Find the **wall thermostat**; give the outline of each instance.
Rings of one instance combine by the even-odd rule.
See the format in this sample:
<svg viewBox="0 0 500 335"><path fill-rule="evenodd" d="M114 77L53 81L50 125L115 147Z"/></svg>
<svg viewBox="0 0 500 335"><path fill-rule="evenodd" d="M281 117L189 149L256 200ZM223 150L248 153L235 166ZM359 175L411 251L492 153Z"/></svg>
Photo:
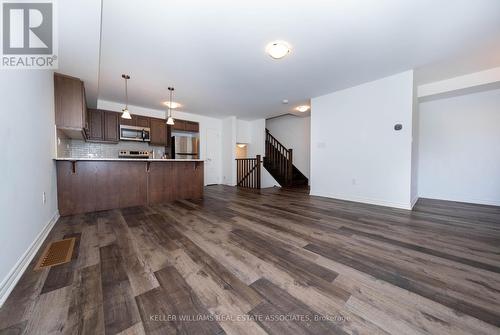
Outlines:
<svg viewBox="0 0 500 335"><path fill-rule="evenodd" d="M394 130L398 131L402 129L403 128L402 124L398 123L399 124L395 124L394 129Z"/></svg>

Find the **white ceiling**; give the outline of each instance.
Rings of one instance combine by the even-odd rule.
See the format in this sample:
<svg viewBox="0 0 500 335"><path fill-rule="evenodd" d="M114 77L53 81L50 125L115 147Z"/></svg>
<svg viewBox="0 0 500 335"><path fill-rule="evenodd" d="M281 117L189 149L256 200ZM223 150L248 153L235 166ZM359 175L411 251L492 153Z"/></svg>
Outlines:
<svg viewBox="0 0 500 335"><path fill-rule="evenodd" d="M77 77L84 81L86 90L87 99L90 103L91 107L95 107L98 96L99 57L101 18L101 0L73 0L69 1L57 1L58 19L59 50L58 54L59 60L59 67L57 71L66 74Z"/></svg>
<svg viewBox="0 0 500 335"><path fill-rule="evenodd" d="M423 82L440 79L462 69L463 63L458 62L445 71L431 70L426 73L425 69L472 51L500 50L500 0L372 0L298 1L272 0L234 1L154 0L142 1L102 0L102 36L98 95L99 99L124 102L122 73L129 73L131 77L129 88L130 104L159 109L168 97L167 87L174 84L176 91L175 100L183 104L185 111L211 116L235 115L244 119L251 119L274 116L288 112L298 104L308 102L310 98L409 69L420 68ZM264 51L266 44L274 39L284 39L292 45L292 53L283 60L272 60ZM281 99L287 99L291 102L284 106ZM80 29L94 29L95 27L81 26ZM85 63L78 59L76 66Z"/></svg>

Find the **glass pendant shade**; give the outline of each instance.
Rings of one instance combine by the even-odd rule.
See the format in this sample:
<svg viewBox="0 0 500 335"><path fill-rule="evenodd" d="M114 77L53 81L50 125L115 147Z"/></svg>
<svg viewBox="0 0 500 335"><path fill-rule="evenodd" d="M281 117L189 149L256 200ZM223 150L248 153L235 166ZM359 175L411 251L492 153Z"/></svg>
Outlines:
<svg viewBox="0 0 500 335"><path fill-rule="evenodd" d="M131 116L128 110L128 108L127 110L126 108L122 110L122 113L121 118L126 119L131 119Z"/></svg>
<svg viewBox="0 0 500 335"><path fill-rule="evenodd" d="M169 117L168 118L166 124L169 125L174 125L174 120L171 116Z"/></svg>
<svg viewBox="0 0 500 335"><path fill-rule="evenodd" d="M124 79L125 83L125 94L126 104L125 108L122 109L122 113L121 118L126 119L130 119L132 118L128 110L128 84L127 86L128 81L130 78L130 76L126 74L122 74L122 78Z"/></svg>

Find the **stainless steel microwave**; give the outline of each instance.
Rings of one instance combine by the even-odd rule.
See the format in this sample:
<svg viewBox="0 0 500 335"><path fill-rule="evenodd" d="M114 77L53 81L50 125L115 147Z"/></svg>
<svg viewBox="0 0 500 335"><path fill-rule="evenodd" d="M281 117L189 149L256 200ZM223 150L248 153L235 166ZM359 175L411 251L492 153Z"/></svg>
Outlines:
<svg viewBox="0 0 500 335"><path fill-rule="evenodd" d="M150 140L150 128L144 127L140 127L125 125L120 125L120 140L138 141L149 142Z"/></svg>

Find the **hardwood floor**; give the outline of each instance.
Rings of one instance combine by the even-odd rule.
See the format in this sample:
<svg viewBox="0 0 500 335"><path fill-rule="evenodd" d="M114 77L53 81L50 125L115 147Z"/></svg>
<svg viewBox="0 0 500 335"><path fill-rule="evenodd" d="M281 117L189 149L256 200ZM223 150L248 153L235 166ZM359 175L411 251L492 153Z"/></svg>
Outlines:
<svg viewBox="0 0 500 335"><path fill-rule="evenodd" d="M0 311L0 334L325 334L500 334L500 207L485 206L421 199L413 211L409 211L309 196L298 191L273 189L254 191L212 185L205 189L205 199L100 212L61 218L45 243L65 237L77 237L76 253L70 263L34 272L34 260Z"/></svg>

